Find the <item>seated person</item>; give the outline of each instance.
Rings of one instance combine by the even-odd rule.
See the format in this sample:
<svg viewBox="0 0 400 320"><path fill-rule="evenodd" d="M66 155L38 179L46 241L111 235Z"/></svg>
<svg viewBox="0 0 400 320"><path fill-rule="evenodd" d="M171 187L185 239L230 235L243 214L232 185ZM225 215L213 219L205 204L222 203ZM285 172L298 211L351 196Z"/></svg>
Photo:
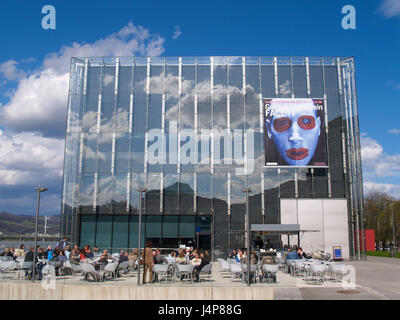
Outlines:
<svg viewBox="0 0 400 320"><path fill-rule="evenodd" d="M235 261L239 263L243 261L242 260L244 257L243 253L241 249L239 249L237 254L235 258Z"/></svg>
<svg viewBox="0 0 400 320"><path fill-rule="evenodd" d="M75 247L70 253L69 259L70 263L75 265L79 265L80 261L80 257L78 253L77 254Z"/></svg>
<svg viewBox="0 0 400 320"><path fill-rule="evenodd" d="M194 258L191 259L190 262L194 267L198 266L197 267L201 264L202 261L198 253L196 251Z"/></svg>
<svg viewBox="0 0 400 320"><path fill-rule="evenodd" d="M298 247L297 250L297 254L299 259L305 259L306 257L306 255L303 251L301 247Z"/></svg>
<svg viewBox="0 0 400 320"><path fill-rule="evenodd" d="M287 260L298 259L299 259L299 258L296 251L291 249L288 249L288 254L287 252L286 258Z"/></svg>
<svg viewBox="0 0 400 320"><path fill-rule="evenodd" d="M176 257L176 262L180 264L186 264L187 262L187 258L185 252L182 250L181 250L177 258Z"/></svg>
<svg viewBox="0 0 400 320"><path fill-rule="evenodd" d="M199 275L202 268L206 265L210 263L210 259L209 259L207 251L200 253L201 263L197 266L194 267L193 271L195 278L195 282L199 282Z"/></svg>
<svg viewBox="0 0 400 320"><path fill-rule="evenodd" d="M94 255L89 245L87 245L84 250L85 257L91 259L95 258L94 257Z"/></svg>

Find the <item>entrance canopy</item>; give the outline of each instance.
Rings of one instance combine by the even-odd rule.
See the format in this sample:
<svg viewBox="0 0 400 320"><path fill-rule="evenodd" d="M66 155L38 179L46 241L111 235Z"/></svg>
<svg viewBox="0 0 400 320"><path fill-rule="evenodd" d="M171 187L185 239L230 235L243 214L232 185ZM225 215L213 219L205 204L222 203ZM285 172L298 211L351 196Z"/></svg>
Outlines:
<svg viewBox="0 0 400 320"><path fill-rule="evenodd" d="M300 246L300 239L301 239L304 232L318 232L321 230L305 230L300 228L300 224L252 224L250 228L251 233L252 232L256 232L266 234L272 234L287 235L288 239L288 245L290 244L290 240L289 236L292 235L297 235L297 245Z"/></svg>
<svg viewBox="0 0 400 320"><path fill-rule="evenodd" d="M300 224L252 224L250 230L252 232L262 232L266 234L271 233L278 234L295 235L300 233L300 232L304 233L305 232L318 232L321 230L305 230L300 228Z"/></svg>
<svg viewBox="0 0 400 320"><path fill-rule="evenodd" d="M281 234L298 234L300 231L300 225L298 224L252 224L251 226L251 230L249 231L256 232L270 233Z"/></svg>

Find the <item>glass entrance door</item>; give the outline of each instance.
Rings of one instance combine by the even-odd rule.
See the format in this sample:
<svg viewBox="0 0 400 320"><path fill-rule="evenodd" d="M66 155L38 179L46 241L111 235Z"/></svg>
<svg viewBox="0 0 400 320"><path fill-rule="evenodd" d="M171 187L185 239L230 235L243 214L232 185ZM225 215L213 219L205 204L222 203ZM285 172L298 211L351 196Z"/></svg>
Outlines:
<svg viewBox="0 0 400 320"><path fill-rule="evenodd" d="M209 232L196 232L197 247L200 249L207 250L211 250L211 233Z"/></svg>

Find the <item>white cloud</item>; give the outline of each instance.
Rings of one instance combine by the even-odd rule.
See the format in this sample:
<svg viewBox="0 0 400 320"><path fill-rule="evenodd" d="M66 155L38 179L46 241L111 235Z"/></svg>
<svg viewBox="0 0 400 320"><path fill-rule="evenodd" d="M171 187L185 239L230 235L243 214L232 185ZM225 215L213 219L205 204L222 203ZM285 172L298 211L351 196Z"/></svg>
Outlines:
<svg viewBox="0 0 400 320"><path fill-rule="evenodd" d="M21 185L42 183L47 180L53 181L58 180L62 177L62 170L64 154L64 139L46 138L39 134L26 132L11 135L0 129L0 185L14 186Z"/></svg>
<svg viewBox="0 0 400 320"><path fill-rule="evenodd" d="M181 31L179 26L175 26L174 33L172 37L173 39L177 39L182 33L182 31Z"/></svg>
<svg viewBox="0 0 400 320"><path fill-rule="evenodd" d="M75 42L71 45L62 47L59 52L47 55L40 70L21 80L16 89L11 95L10 101L0 109L0 124L16 131L36 131L52 136L60 136L64 134L66 118L69 71L71 57L91 57L143 55L156 56L164 53L164 39L158 35L152 34L146 29L141 26L136 27L130 22L127 26L103 39L98 40L93 43L86 43L80 44ZM14 66L15 62L7 64L8 70ZM11 71L7 71L10 77L12 75Z"/></svg>
<svg viewBox="0 0 400 320"><path fill-rule="evenodd" d="M10 81L18 80L23 78L27 75L26 74L23 70L18 69L16 66L18 63L14 60L9 60L5 62L0 64L0 72L3 76L6 79Z"/></svg>
<svg viewBox="0 0 400 320"><path fill-rule="evenodd" d="M371 192L377 191L386 193L392 196L397 199L399 199L400 197L400 185L389 184L383 183L368 182L364 182L364 191L365 195L369 194Z"/></svg>
<svg viewBox="0 0 400 320"><path fill-rule="evenodd" d="M58 74L52 69L45 69L38 74L34 74L20 81L17 88L12 96L10 101L0 110L0 123L16 131L39 131L43 132L64 130L65 126L68 95L68 86L69 76L67 73L63 74Z"/></svg>
<svg viewBox="0 0 400 320"><path fill-rule="evenodd" d="M400 1L398 0L384 0L379 9L380 12L387 18L391 18L396 16L400 16Z"/></svg>
<svg viewBox="0 0 400 320"><path fill-rule="evenodd" d="M389 155L384 152L382 146L375 140L369 137L363 136L365 137L361 137L361 151L363 170L364 177L368 179L376 176L381 177L400 176L400 154Z"/></svg>
<svg viewBox="0 0 400 320"><path fill-rule="evenodd" d="M388 133L395 134L395 135L400 134L400 129L395 129L397 128L393 129L392 129L388 131Z"/></svg>

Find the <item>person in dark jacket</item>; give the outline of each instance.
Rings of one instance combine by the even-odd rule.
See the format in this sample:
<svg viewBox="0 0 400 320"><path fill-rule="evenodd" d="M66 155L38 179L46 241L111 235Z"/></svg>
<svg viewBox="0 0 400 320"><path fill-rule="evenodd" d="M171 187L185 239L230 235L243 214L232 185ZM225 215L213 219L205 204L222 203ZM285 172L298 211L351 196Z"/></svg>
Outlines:
<svg viewBox="0 0 400 320"><path fill-rule="evenodd" d="M210 263L210 259L207 251L205 251L200 253L201 262L199 266L195 266L193 270L193 271L195 278L195 282L199 282L199 275L202 268L206 265Z"/></svg>

